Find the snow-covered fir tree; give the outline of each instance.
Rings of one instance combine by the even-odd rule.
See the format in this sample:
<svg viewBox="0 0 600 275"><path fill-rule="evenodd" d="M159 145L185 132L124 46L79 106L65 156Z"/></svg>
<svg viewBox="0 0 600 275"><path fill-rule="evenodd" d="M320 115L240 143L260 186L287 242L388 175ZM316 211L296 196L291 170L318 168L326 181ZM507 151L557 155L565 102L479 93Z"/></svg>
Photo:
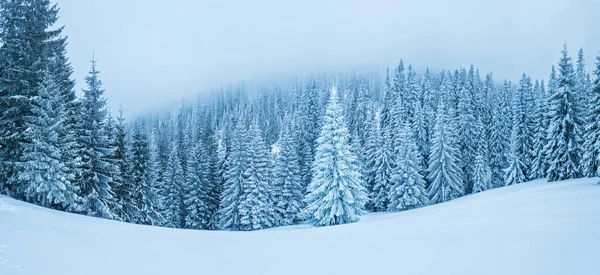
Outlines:
<svg viewBox="0 0 600 275"><path fill-rule="evenodd" d="M576 81L573 66L565 44L563 48L562 55L558 65L558 76L556 80L556 87L550 96L548 104L550 121L548 131L547 144L545 148L548 156L549 167L547 173L549 181L556 181L581 177L581 169L580 164L582 156L581 146L582 138L582 120L579 116L581 113L576 87Z"/></svg>
<svg viewBox="0 0 600 275"><path fill-rule="evenodd" d="M274 187L276 201L275 206L279 216L281 219L279 224L284 225L289 225L297 223L300 217L300 213L303 207L302 179L300 173L300 167L297 146L293 130L295 128L291 117L287 115L278 141L279 149L279 153L276 159L275 169L274 173L275 177Z"/></svg>
<svg viewBox="0 0 600 275"><path fill-rule="evenodd" d="M389 211L398 211L412 209L424 206L429 204L428 194L425 189L425 181L421 171L423 170L421 166L422 162L420 154L413 133L411 124L406 122L401 134L400 135L404 141L400 153L397 157L396 166L391 176L391 180L394 184L391 189L388 195L390 202L388 208Z"/></svg>
<svg viewBox="0 0 600 275"><path fill-rule="evenodd" d="M249 160L246 145L246 140L248 137L248 130L244 120L240 118L231 137L229 149L231 153L228 153L225 165L226 169L224 176L225 180L219 208L217 213L218 219L218 227L221 229L240 230L241 225L239 207L242 196L242 189L246 179L244 173L246 171Z"/></svg>
<svg viewBox="0 0 600 275"><path fill-rule="evenodd" d="M585 135L583 149L584 147L583 161L582 166L585 176L592 177L600 176L600 55L596 59L596 67L594 73L596 77L592 85L591 91L592 89L591 100L589 106L585 130Z"/></svg>
<svg viewBox="0 0 600 275"><path fill-rule="evenodd" d="M428 191L430 202L434 204L451 200L464 195L464 190L461 173L461 168L457 165L458 150L456 147L456 137L452 130L454 125L448 114L453 112L447 111L443 103L439 103L435 126L433 129L434 132L429 156L428 177L430 183Z"/></svg>
<svg viewBox="0 0 600 275"><path fill-rule="evenodd" d="M179 157L177 147L175 142L172 143L167 164L164 184L166 189L165 195L167 196L163 199L164 209L162 215L166 220L167 227L183 228L185 225L185 217L182 210L184 207L182 189L185 181L183 169Z"/></svg>
<svg viewBox="0 0 600 275"><path fill-rule="evenodd" d="M186 228L199 229L209 229L211 221L211 213L207 204L208 200L209 176L209 169L208 156L206 150L201 142L197 142L190 152L188 159L188 169L186 183L188 193L184 194L185 200L185 206L187 209L187 214L185 220Z"/></svg>
<svg viewBox="0 0 600 275"><path fill-rule="evenodd" d="M532 160L529 179L536 179L545 177L546 167L547 169L546 158L544 148L546 144L546 139L547 135L546 131L547 127L547 97L544 86L544 81L542 80L540 84L537 80L534 86L534 93L536 96L536 104L534 107L534 123L535 125L533 134L534 138L532 146Z"/></svg>
<svg viewBox="0 0 600 275"><path fill-rule="evenodd" d="M483 131L484 127L481 116L473 127L477 129L476 131L480 133L478 138L477 151L474 164L473 173L473 188L472 193L482 192L488 189L492 188L491 183L491 170L488 159L486 155L488 152L488 141Z"/></svg>
<svg viewBox="0 0 600 275"><path fill-rule="evenodd" d="M131 173L133 189L131 193L131 197L133 204L129 209L137 211L129 214L133 216L133 221L137 223L150 225L159 224L160 219L158 191L154 184L155 179L152 171L150 155L150 146L147 135L143 134L139 128L133 136L132 153L132 166Z"/></svg>
<svg viewBox="0 0 600 275"><path fill-rule="evenodd" d="M269 177L268 178L270 166L269 151L262 137L262 133L257 122L253 122L248 131L248 136L244 143L245 149L248 155L248 162L243 172L243 176L244 180L241 186L241 194L238 208L239 214L240 230L256 230L271 227L276 223L275 216L276 214L274 204L273 187Z"/></svg>
<svg viewBox="0 0 600 275"><path fill-rule="evenodd" d="M78 136L80 145L81 169L82 174L78 177L77 182L83 202L84 213L93 216L107 218L114 218L114 213L110 210L115 202L112 189L111 191L112 176L115 172L117 168L107 159L113 152L108 139L107 132L103 129L107 118L106 103L102 83L99 78L99 72L96 68L96 59L91 59L91 70L85 79L87 87L84 91L84 96L82 100L82 110Z"/></svg>
<svg viewBox="0 0 600 275"><path fill-rule="evenodd" d="M28 122L31 118L32 112L35 107L35 99L39 94L50 62L48 52L55 52L55 42L63 29L52 29L58 18L58 8L47 0L39 0L37 1L0 1L0 163L0 188L2 192L17 198L24 198L24 181L19 179L22 175L24 166L19 164L23 156L25 148L20 144L32 144L37 142L28 133ZM51 97L55 95L58 91L49 91ZM55 85L61 84L53 79Z"/></svg>
<svg viewBox="0 0 600 275"><path fill-rule="evenodd" d="M322 123L321 131L317 141L315 157L312 168L313 178L307 190L307 194L304 200L307 206L303 211L303 215L312 226L323 226L355 222L359 220L361 216L365 214L364 206L368 198L363 180L356 165L356 157L352 152L348 139L349 134L343 114L342 107L338 102L337 88L333 87L330 93L330 97Z"/></svg>
<svg viewBox="0 0 600 275"><path fill-rule="evenodd" d="M24 139L30 142L22 142L23 152L21 156L14 164L21 172L14 182L24 190L16 189L17 193L22 193L27 201L43 206L66 210L77 210L79 199L76 188L69 180L67 173L67 168L61 161L61 153L58 146L58 134L55 127L62 122L62 118L57 111L56 106L58 97L52 96L56 88L52 79L47 75L44 80L37 95L32 98L33 104L31 111L33 115L24 121L28 129L23 133Z"/></svg>

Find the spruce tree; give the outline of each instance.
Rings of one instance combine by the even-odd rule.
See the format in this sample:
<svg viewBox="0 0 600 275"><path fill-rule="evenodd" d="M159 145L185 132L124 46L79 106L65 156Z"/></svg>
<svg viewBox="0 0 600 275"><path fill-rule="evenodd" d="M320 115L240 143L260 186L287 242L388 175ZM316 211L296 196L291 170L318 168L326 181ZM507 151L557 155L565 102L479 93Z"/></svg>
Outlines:
<svg viewBox="0 0 600 275"><path fill-rule="evenodd" d="M547 125L546 121L547 111L547 97L544 86L544 82L542 79L541 83L536 82L534 87L536 98L536 103L534 111L535 126L535 130L533 134L534 137L532 155L531 172L530 179L536 179L545 177L546 167L546 157L544 147L546 144L546 139L547 135L546 133Z"/></svg>
<svg viewBox="0 0 600 275"><path fill-rule="evenodd" d="M0 125L0 190L17 198L24 198L24 182L20 178L23 171L23 166L19 164L23 157L25 148L21 143L32 144L36 142L27 132L29 128L28 121L34 116L35 100L39 95L44 77L50 63L48 53L56 39L61 34L62 28L51 30L58 18L58 8L47 0L40 0L36 1L0 1ZM49 91L52 97L56 91ZM55 81L53 85L58 85Z"/></svg>
<svg viewBox="0 0 600 275"><path fill-rule="evenodd" d="M477 151L474 164L473 173L473 188L472 193L475 193L487 190L487 189L491 188L491 170L488 159L486 156L488 153L488 141L485 135L484 130L484 125L480 116L474 126L474 127L479 134L478 138Z"/></svg>
<svg viewBox="0 0 600 275"><path fill-rule="evenodd" d="M512 132L511 139L511 149L510 153L508 157L509 165L505 170L505 178L504 176L505 186L517 184L521 183L526 181L526 179L524 167L525 165L522 160L520 154L521 143L519 141L518 135L518 131L517 127L514 127Z"/></svg>
<svg viewBox="0 0 600 275"><path fill-rule="evenodd" d="M248 163L243 172L244 181L242 185L239 209L240 230L255 230L267 228L274 226L275 222L275 214L273 188L268 176L270 172L269 169L270 162L268 149L262 137L262 133L256 120L250 127L247 138L244 143L248 156Z"/></svg>
<svg viewBox="0 0 600 275"><path fill-rule="evenodd" d="M464 195L464 191L461 173L461 170L457 163L458 154L456 137L452 130L453 125L452 120L447 113L444 105L440 104L436 118L436 123L433 130L434 132L429 156L428 177L430 184L428 191L429 197L432 204L448 201ZM452 111L447 112L451 115Z"/></svg>
<svg viewBox="0 0 600 275"><path fill-rule="evenodd" d="M197 142L195 146L194 145L189 153L188 162L188 170L186 182L188 192L184 194L185 198L185 206L187 209L187 213L185 221L186 228L199 229L208 229L210 226L211 218L211 214L207 204L208 198L208 189L209 173L208 156L202 142Z"/></svg>
<svg viewBox="0 0 600 275"><path fill-rule="evenodd" d="M102 84L98 76L99 72L96 68L96 60L91 59L91 70L86 78L87 89L84 89L84 96L82 100L82 111L79 129L79 138L82 173L77 180L77 182L84 205L83 212L91 216L110 218L114 218L114 214L110 210L115 202L111 188L112 179L111 177L117 168L106 159L113 153L104 127L107 118L106 105L106 101Z"/></svg>
<svg viewBox="0 0 600 275"><path fill-rule="evenodd" d="M23 193L27 201L43 206L64 210L77 210L77 204L80 203L77 195L75 186L71 183L67 174L67 168L61 161L61 154L58 144L58 134L55 127L63 121L56 108L58 97L53 95L56 90L53 80L47 75L43 82L38 95L32 98L33 104L31 116L24 121L28 128L24 133L24 140L31 142L22 142L23 154L15 163L16 167L21 171L17 178L19 184L24 190L17 189L17 193Z"/></svg>
<svg viewBox="0 0 600 275"><path fill-rule="evenodd" d="M132 179L134 188L131 194L133 204L130 208L131 210L135 209L137 213L133 214L128 212L136 223L152 225L159 223L160 217L158 206L158 191L154 185L152 173L150 165L150 147L147 136L138 129L133 137L132 166Z"/></svg>
<svg viewBox="0 0 600 275"><path fill-rule="evenodd" d="M167 164L165 178L166 197L164 199L164 213L162 214L166 221L167 227L182 228L185 226L185 217L183 214L182 208L184 207L182 189L185 179L183 173L183 169L179 157L176 142L172 143Z"/></svg>
<svg viewBox="0 0 600 275"><path fill-rule="evenodd" d="M567 51L565 43L558 66L558 77L556 80L556 87L549 99L549 110L550 122L548 130L547 144L545 148L549 158L548 181L556 181L568 179L577 178L581 176L581 168L580 166L582 153L581 148L581 127L583 120L578 116L581 112L577 95L576 82L573 65Z"/></svg>
<svg viewBox="0 0 600 275"><path fill-rule="evenodd" d="M404 141L400 154L397 159L397 165L391 176L391 180L394 184L388 195L390 203L388 207L388 211L399 211L417 208L429 204L429 200L425 188L425 181L421 173L422 169L421 165L422 161L414 136L412 134L412 126L407 121L400 135Z"/></svg>
<svg viewBox="0 0 600 275"><path fill-rule="evenodd" d="M230 146L225 165L226 169L224 176L225 180L223 187L219 209L217 213L218 221L218 227L221 229L240 230L241 225L239 207L241 201L243 184L245 184L246 179L244 173L246 171L249 160L247 149L245 146L248 135L247 126L241 116L230 139Z"/></svg>
<svg viewBox="0 0 600 275"><path fill-rule="evenodd" d="M116 203L121 206L123 210L122 213L118 213L124 221L133 223L139 210L134 204L132 194L135 188L132 177L133 172L130 164L132 161L128 148L127 134L126 130L125 119L123 115L123 110L119 110L119 115L117 118L117 123L115 126L115 146L114 157L117 170L114 180L120 183L114 190Z"/></svg>
<svg viewBox="0 0 600 275"><path fill-rule="evenodd" d="M585 151L583 157L583 167L584 175L590 177L595 177L600 176L600 55L596 59L596 68L594 72L596 76L592 86L592 93L590 105L590 109L588 109L587 124L585 130L584 146L583 147Z"/></svg>
<svg viewBox="0 0 600 275"><path fill-rule="evenodd" d="M323 124L317 143L315 157L312 170L313 178L308 188L308 192L304 200L307 206L303 211L304 215L309 223L314 226L323 226L355 222L365 213L364 206L367 200L367 196L363 181L356 165L356 157L353 153L348 142L349 135L342 109L338 101L337 90L334 86L331 90L329 102L322 120Z"/></svg>
<svg viewBox="0 0 600 275"><path fill-rule="evenodd" d="M303 202L302 183L300 175L299 159L297 153L297 143L294 137L293 131L294 127L292 118L288 115L285 120L279 139L279 154L277 158L274 172L275 180L274 186L276 191L275 196L277 199L275 205L281 219L280 225L290 225L299 222L299 214L303 207Z"/></svg>

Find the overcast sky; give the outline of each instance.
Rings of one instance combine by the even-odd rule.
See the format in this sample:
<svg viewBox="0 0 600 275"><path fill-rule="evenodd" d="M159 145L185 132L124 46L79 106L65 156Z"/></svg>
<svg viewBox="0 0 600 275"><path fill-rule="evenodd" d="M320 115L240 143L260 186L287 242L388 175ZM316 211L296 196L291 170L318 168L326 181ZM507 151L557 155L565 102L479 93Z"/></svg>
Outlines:
<svg viewBox="0 0 600 275"><path fill-rule="evenodd" d="M115 111L122 104L128 115L134 115L179 102L184 98L241 80L259 81L275 77L287 77L309 73L362 68L382 68L395 65L401 58L418 68L451 69L473 63L485 73L492 70L497 81L501 78L518 79L523 71L535 78L547 77L551 65L557 62L563 42L567 42L571 55L575 57L577 48L583 47L590 70L600 47L600 0L376 0L300 0L294 1L272 0L57 0L61 10L59 23L66 25L65 32L69 37L68 53L74 69L79 92L89 67L89 61L94 50L111 109Z"/></svg>

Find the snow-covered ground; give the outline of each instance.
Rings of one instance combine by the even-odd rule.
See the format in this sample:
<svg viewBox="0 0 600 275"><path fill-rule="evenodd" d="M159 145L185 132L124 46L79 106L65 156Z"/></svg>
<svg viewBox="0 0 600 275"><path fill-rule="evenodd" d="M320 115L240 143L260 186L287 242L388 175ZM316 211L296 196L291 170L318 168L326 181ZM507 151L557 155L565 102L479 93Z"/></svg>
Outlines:
<svg viewBox="0 0 600 275"><path fill-rule="evenodd" d="M304 226L285 227L253 232L220 232L168 229L128 224L54 211L0 196L0 274L62 275L167 274L171 275L190 274L238 274L277 275L300 274L503 274L600 274L600 186L596 184L599 179L583 179L548 184L543 180L497 189L420 209L397 213L371 214L356 224L319 228Z"/></svg>

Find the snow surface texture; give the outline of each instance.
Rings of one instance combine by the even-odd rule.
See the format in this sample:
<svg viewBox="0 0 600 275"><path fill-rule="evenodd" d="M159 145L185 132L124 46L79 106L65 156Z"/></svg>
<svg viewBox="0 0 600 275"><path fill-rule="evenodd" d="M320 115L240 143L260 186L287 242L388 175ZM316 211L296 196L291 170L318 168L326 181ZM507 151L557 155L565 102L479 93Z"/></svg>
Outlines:
<svg viewBox="0 0 600 275"><path fill-rule="evenodd" d="M428 207L397 213L369 214L358 223L312 229L306 225L284 227L252 232L224 232L171 229L129 224L54 211L0 196L0 274L70 275L141 274L232 274L282 275L295 274L509 274L600 274L597 262L600 257L600 189L595 178L548 183L542 180L491 190Z"/></svg>

